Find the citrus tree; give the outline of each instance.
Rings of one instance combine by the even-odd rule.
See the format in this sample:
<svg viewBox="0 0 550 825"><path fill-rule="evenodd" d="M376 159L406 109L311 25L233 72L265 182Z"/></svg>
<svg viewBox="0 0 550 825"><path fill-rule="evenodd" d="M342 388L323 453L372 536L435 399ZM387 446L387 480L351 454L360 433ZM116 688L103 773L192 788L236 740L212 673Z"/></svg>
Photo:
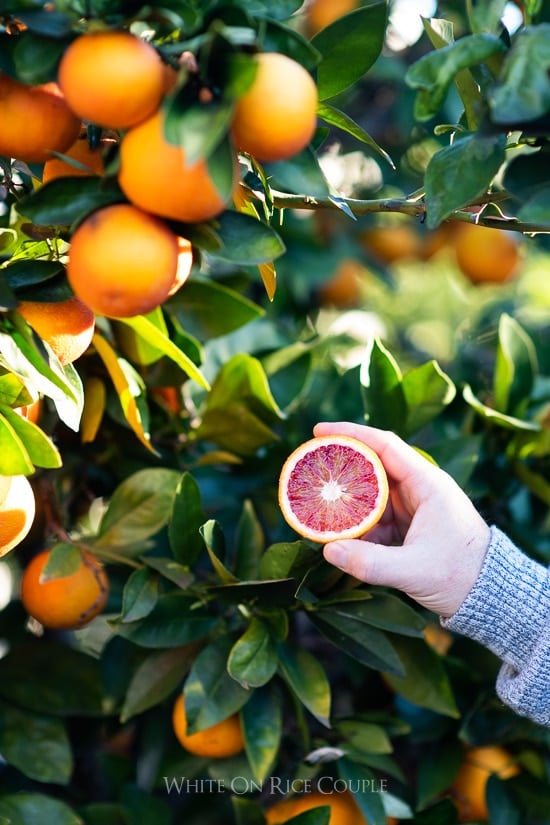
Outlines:
<svg viewBox="0 0 550 825"><path fill-rule="evenodd" d="M549 373L548 308L550 5L545 0L431 3L410 17L412 3L275 0L174 0L145 4L132 0L4 0L0 14L0 537L3 598L0 673L0 823L70 825L297 822L305 825L488 822L527 825L550 822L549 739L543 729L503 707L494 694L498 660L474 643L447 633L435 617L389 588L363 586L325 564L320 545L298 538L281 517L276 486L282 464L320 419L365 421L397 432L454 475L488 520L502 527L533 557L548 564Z"/></svg>

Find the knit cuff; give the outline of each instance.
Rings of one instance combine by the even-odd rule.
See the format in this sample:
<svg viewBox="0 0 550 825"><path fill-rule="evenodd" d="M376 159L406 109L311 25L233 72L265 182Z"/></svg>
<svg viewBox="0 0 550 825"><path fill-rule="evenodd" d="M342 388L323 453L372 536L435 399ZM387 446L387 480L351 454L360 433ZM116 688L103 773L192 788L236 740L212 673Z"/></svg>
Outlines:
<svg viewBox="0 0 550 825"><path fill-rule="evenodd" d="M440 620L443 626L478 641L515 669L520 670L528 660L539 639L547 630L550 608L549 570L520 551L504 533L492 525L489 547L478 579L457 612L449 618Z"/></svg>

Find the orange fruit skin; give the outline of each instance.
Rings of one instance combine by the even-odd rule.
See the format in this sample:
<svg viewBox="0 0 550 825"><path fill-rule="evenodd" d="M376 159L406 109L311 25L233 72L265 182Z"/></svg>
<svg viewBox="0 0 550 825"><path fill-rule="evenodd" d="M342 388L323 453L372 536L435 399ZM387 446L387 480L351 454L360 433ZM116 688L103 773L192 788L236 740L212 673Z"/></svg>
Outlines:
<svg viewBox="0 0 550 825"><path fill-rule="evenodd" d="M87 169L78 168L57 157L52 158L46 162L43 169L42 180L44 184L60 177L87 176L95 175L100 176L104 173L104 164L102 151L107 142L101 141L97 148L91 149L86 135L79 137L63 154L87 167Z"/></svg>
<svg viewBox="0 0 550 825"><path fill-rule="evenodd" d="M265 817L268 825L280 825L300 813L322 806L330 806L330 812L329 825L366 825L366 821L353 796L349 791L326 793L319 791L314 791L309 793L295 796L276 803L265 811Z"/></svg>
<svg viewBox="0 0 550 825"><path fill-rule="evenodd" d="M503 747L492 745L472 748L466 753L465 758L451 788L451 793L459 811L459 822L469 822L475 820L487 820L489 815L486 800L486 785L491 774L495 773L502 779L507 779L518 774L519 769L508 752Z"/></svg>
<svg viewBox="0 0 550 825"><path fill-rule="evenodd" d="M319 293L320 303L325 306L333 306L337 308L345 308L355 306L359 303L361 296L361 276L362 268L360 263L352 259L345 259L340 262L331 278L320 286Z"/></svg>
<svg viewBox="0 0 550 825"><path fill-rule="evenodd" d="M25 406L14 408L14 411L32 423L38 424L42 411L42 398L39 396L36 400Z"/></svg>
<svg viewBox="0 0 550 825"><path fill-rule="evenodd" d="M159 106L164 93L166 80L162 60L153 46L128 32L111 30L80 35L67 48L58 66L58 81L69 105L81 118L102 126L114 129L124 129L135 125L151 115Z"/></svg>
<svg viewBox="0 0 550 825"><path fill-rule="evenodd" d="M462 224L456 229L454 243L457 264L465 276L474 284L489 283L503 283L510 280L519 273L520 255L517 242L512 235L501 230L472 224Z"/></svg>
<svg viewBox="0 0 550 825"><path fill-rule="evenodd" d="M271 162L287 159L297 154L309 144L316 128L318 95L316 86L311 76L303 66L284 54L267 52L256 55L257 71L251 86L238 100L235 107L231 128L234 141L238 149L250 154L260 161Z"/></svg>
<svg viewBox="0 0 550 825"><path fill-rule="evenodd" d="M308 31L312 35L324 28L345 14L358 7L358 0L311 0L306 11L306 18Z"/></svg>
<svg viewBox="0 0 550 825"><path fill-rule="evenodd" d="M77 228L72 237L67 268L68 280L75 294L97 314L112 317L129 317L150 312L165 300L176 279L179 252L177 236L159 219L129 204L108 206L93 213Z"/></svg>
<svg viewBox="0 0 550 825"><path fill-rule="evenodd" d="M412 226L404 224L394 224L396 225L376 226L365 230L361 235L361 240L367 252L372 254L383 263L389 264L406 259L417 259L423 256L423 245L420 237Z"/></svg>
<svg viewBox="0 0 550 825"><path fill-rule="evenodd" d="M178 146L169 143L163 136L163 114L158 112L150 118L127 132L120 144L120 165L118 181L127 198L138 207L163 217L191 223L209 220L225 209L226 201L216 188L204 160L188 165L183 150ZM237 182L237 167L235 163L233 189Z"/></svg>
<svg viewBox="0 0 550 825"><path fill-rule="evenodd" d="M344 435L331 435L313 438L296 448L285 461L280 474L278 488L278 498L281 511L289 526L306 539L320 543L343 539L350 539L359 537L374 527L384 513L389 494L387 475L377 454L362 442L352 437ZM357 523L337 529L320 529L305 523L294 511L288 494L293 472L300 461L323 446L332 447L337 446L351 448L369 461L376 476L378 491L376 502L369 512ZM324 483L332 481L332 470L327 462L323 479ZM309 500L312 509L320 510L319 503ZM308 480L308 495L313 485Z"/></svg>
<svg viewBox="0 0 550 825"><path fill-rule="evenodd" d="M173 707L172 722L175 735L182 746L189 752L199 756L214 758L225 758L240 753L244 747L244 739L239 717L235 714L210 727L193 734L187 734L187 722L185 714L185 706L183 694L179 694Z"/></svg>
<svg viewBox="0 0 550 825"><path fill-rule="evenodd" d="M13 158L30 163L42 163L51 158L51 151L65 152L76 139L81 129L81 120L70 110L56 83L50 83L28 86L0 72L0 110L2 114L2 126L0 130L0 155Z"/></svg>
<svg viewBox="0 0 550 825"><path fill-rule="evenodd" d="M178 259L176 275L173 283L168 293L168 296L175 294L183 285L188 279L193 265L193 257L192 246L189 240L182 237L178 237Z"/></svg>
<svg viewBox="0 0 550 825"><path fill-rule="evenodd" d="M81 566L70 575L41 582L40 577L49 558L51 550L44 550L34 557L24 570L21 582L21 598L25 610L45 627L52 629L75 629L85 626L104 609L108 598L109 586L107 575L101 563L89 552L81 550Z"/></svg>
<svg viewBox="0 0 550 825"><path fill-rule="evenodd" d="M36 509L34 493L28 480L23 474L11 477L0 477L1 484L0 489L0 557L4 556L22 542L29 532L34 520Z"/></svg>
<svg viewBox="0 0 550 825"><path fill-rule="evenodd" d="M74 296L66 300L58 302L47 302L21 301L18 305L17 310L43 340L47 342L63 366L79 358L88 348L92 340L95 328L95 316L91 309L78 298Z"/></svg>

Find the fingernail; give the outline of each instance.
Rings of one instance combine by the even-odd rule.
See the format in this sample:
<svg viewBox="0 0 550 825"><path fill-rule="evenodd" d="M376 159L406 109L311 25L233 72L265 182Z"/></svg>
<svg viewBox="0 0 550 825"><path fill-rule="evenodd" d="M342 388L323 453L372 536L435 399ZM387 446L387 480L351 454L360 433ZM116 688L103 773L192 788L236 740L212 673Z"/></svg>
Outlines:
<svg viewBox="0 0 550 825"><path fill-rule="evenodd" d="M346 565L348 554L346 547L342 544L337 542L326 544L324 551L325 559L330 563L339 568L344 568Z"/></svg>

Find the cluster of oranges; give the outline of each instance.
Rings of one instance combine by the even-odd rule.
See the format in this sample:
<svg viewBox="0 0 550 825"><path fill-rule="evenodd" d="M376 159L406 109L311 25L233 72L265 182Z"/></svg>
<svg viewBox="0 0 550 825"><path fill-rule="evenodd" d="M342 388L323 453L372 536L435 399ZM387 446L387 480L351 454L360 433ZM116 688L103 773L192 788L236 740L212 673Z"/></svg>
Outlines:
<svg viewBox="0 0 550 825"><path fill-rule="evenodd" d="M126 201L97 209L84 219L72 234L66 277L76 296L96 314L111 317L128 317L146 313L163 303L188 276L192 263L191 244L171 229L170 220L190 224L214 219L228 206L239 182L238 152L251 153L260 163L290 158L307 146L316 128L317 88L310 74L298 62L280 53L260 53L251 58L255 64L255 75L248 89L236 100L229 129L233 155L231 180L221 190L205 158L189 161L182 146L169 142L165 134L165 102L177 83L178 73L163 61L153 44L124 30L107 29L78 35L67 47L59 63L56 82L30 87L0 72L0 101L6 117L0 140L0 155L31 163L43 163L43 183L48 183L61 176L104 174L103 150L114 142L118 148L118 183ZM90 123L108 134L92 148L82 131ZM69 160L57 157L55 153L64 154Z"/></svg>

